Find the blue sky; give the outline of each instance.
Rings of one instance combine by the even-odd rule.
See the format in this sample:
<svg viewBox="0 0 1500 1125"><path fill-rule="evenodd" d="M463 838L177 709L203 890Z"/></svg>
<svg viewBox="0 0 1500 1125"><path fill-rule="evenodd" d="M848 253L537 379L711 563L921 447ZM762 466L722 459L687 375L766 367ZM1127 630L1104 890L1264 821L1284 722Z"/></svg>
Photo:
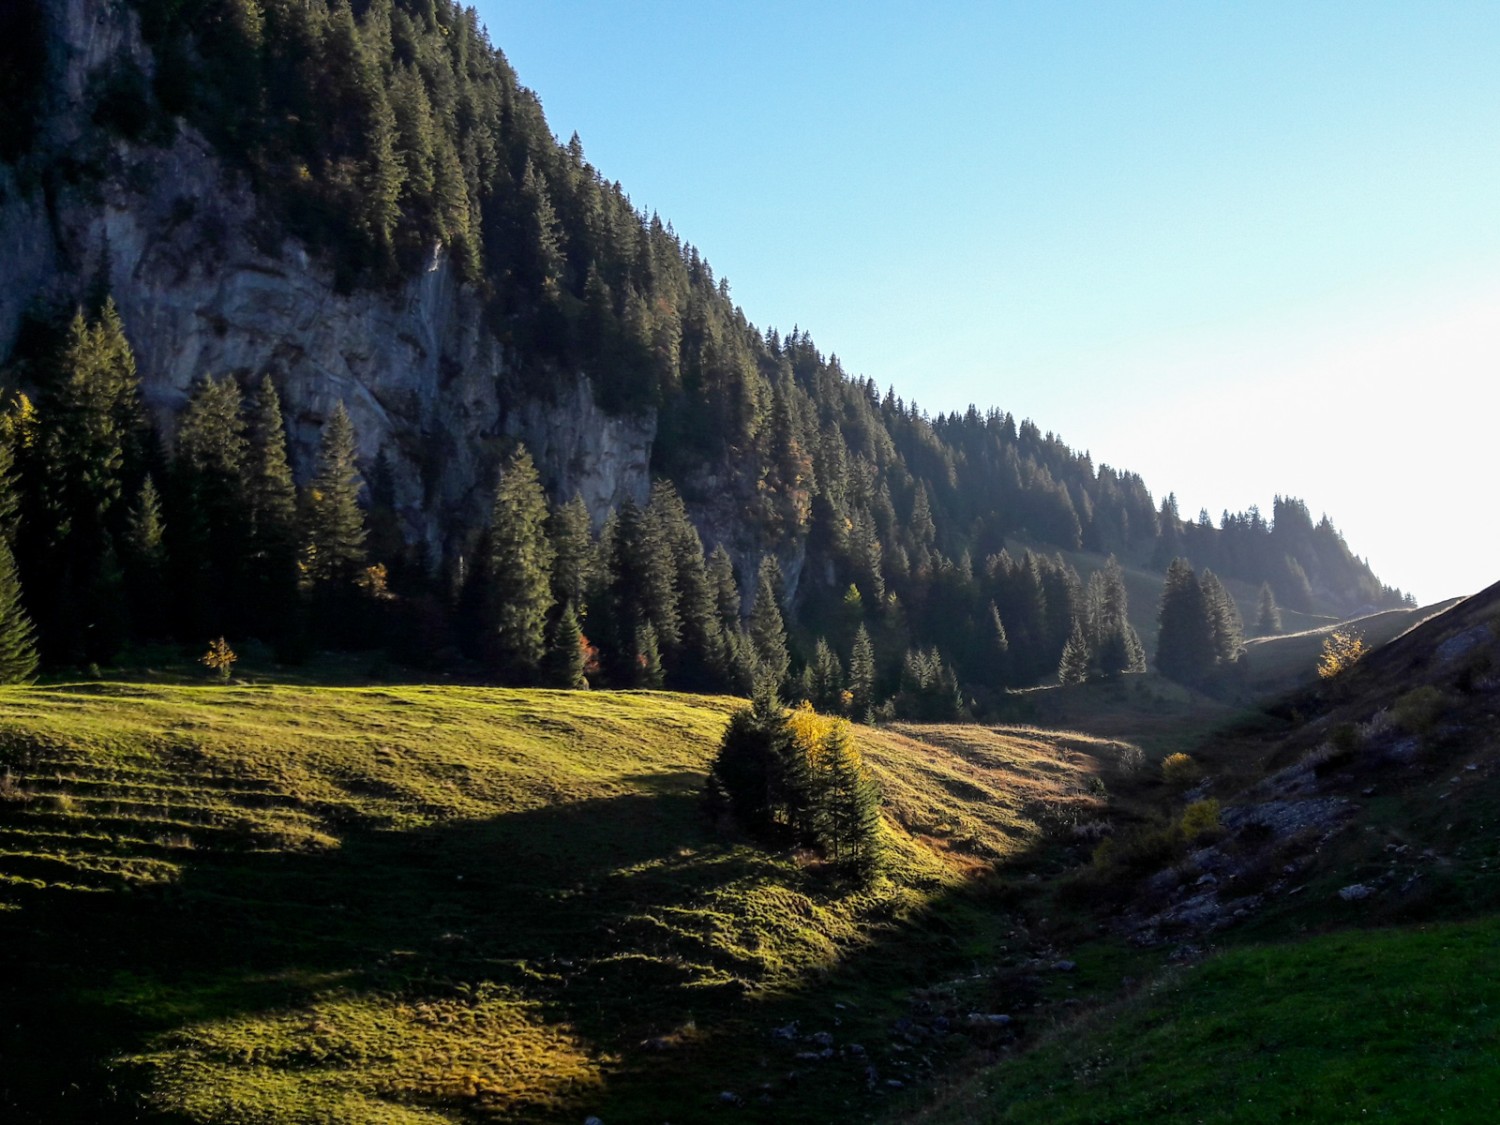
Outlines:
<svg viewBox="0 0 1500 1125"><path fill-rule="evenodd" d="M1141 472L1157 497L1175 490L1185 511L1239 509L1291 492L1329 514L1382 577L1427 599L1474 591L1500 578L1500 532L1488 519L1500 357L1500 4L1147 4L521 3L481 0L479 13L562 139L577 129L590 161L701 249L755 324L809 329L823 350L931 410L996 405L1035 420L1101 461Z"/></svg>

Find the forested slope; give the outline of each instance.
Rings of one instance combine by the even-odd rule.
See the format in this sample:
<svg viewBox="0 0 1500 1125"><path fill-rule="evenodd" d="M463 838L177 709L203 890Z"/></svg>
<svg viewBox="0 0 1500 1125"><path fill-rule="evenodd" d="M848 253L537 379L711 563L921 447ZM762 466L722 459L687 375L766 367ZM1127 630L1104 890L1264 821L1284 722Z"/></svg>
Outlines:
<svg viewBox="0 0 1500 1125"><path fill-rule="evenodd" d="M1100 464L1041 427L996 408L932 415L868 377L848 373L805 332L754 326L699 250L590 164L577 137L562 145L550 133L540 106L468 11L447 0L134 0L129 10L99 8L98 20L126 42L139 30L144 49L119 49L82 65L58 29L65 16L30 0L14 8L9 81L2 190L60 213L106 195L127 209L147 154L200 135L251 194L252 217L218 235L226 246L253 245L271 261L301 246L329 271L329 297L403 295L440 260L450 263L497 360L492 372L459 371L446 352L436 363L440 385L422 395L465 394L477 378L507 417L523 402L559 400L581 372L607 415L640 421L651 474L676 490L707 554L726 545L743 613L755 599L757 558L778 559L769 583L788 619L792 672L814 661L819 636L847 666L860 624L872 636L882 696L898 693L911 654L927 661L911 688L965 686L967 695L1054 674L1075 624L1087 618L1087 590L1058 550L1083 550L1163 572L1178 554L1229 579L1268 584L1285 607L1338 614L1403 600L1297 499L1278 498L1274 512L1182 519L1170 494L1158 504L1137 474ZM480 417L468 426L465 450L443 449L421 419L374 451L356 439L358 486L372 536L362 563L385 565L407 627L429 638L405 647L487 656L463 631L487 595L464 590L493 576L485 494L512 441ZM162 491L167 539L202 520L203 472L245 482L244 457L208 450L186 465L176 419L130 413L123 360L114 393L125 444L90 503L103 506L99 528L66 574L43 574L40 547L20 546L23 585L59 583L38 606L44 647L57 660L103 655L111 646L82 643L91 620L58 626L59 606L115 604L129 509L150 474ZM33 293L9 360L9 382L35 399L41 432L63 423L65 387L83 360L63 327L79 303L98 325L107 293L132 283L111 266L108 222L99 246L59 255L68 266ZM604 591L578 589L574 607L614 683L633 682L655 639L670 683L690 663L675 623L694 591L681 578L648 609L621 571L624 542L590 502ZM299 384L289 457L304 489L316 469L306 434L327 426L330 398L369 409L354 361L346 373ZM271 339L240 368L196 373L232 377L242 392L275 391L303 345ZM231 577L219 594L225 603L165 631L194 638L216 620L249 636L270 632ZM438 512L439 475L454 463L469 471L466 502L445 507L436 533L413 534L413 512ZM157 226L208 231L205 201L182 200ZM223 562L234 546L178 541L170 566L194 570L206 549ZM149 315L116 326L142 355L153 356ZM569 500L556 457L541 466L554 508ZM727 658L704 687L743 685L743 664ZM137 373L150 403L164 402L152 358ZM378 642L381 628L359 638L312 631L318 645ZM217 249L209 244L191 264L212 288ZM58 538L58 515L32 516L28 535ZM210 317L202 337L238 329ZM116 644L140 627L118 624L107 632Z"/></svg>

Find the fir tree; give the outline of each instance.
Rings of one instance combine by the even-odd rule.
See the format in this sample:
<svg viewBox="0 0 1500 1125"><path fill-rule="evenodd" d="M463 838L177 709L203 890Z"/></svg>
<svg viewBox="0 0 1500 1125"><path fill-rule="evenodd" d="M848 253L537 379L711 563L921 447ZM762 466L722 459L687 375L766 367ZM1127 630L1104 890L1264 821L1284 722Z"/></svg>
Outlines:
<svg viewBox="0 0 1500 1125"><path fill-rule="evenodd" d="M250 578L247 596L250 632L275 641L284 655L293 653L302 628L302 609L299 588L299 533L296 490L287 449L287 438L279 396L269 375L264 376L250 404L247 428L248 445L245 468L245 494L248 511L248 569Z"/></svg>
<svg viewBox="0 0 1500 1125"><path fill-rule="evenodd" d="M1213 633L1202 589L1194 570L1184 558L1173 560L1167 573L1160 602L1157 664L1163 675L1186 684L1200 682L1211 674L1216 656Z"/></svg>
<svg viewBox="0 0 1500 1125"><path fill-rule="evenodd" d="M1280 610L1269 582L1263 582L1260 590L1259 597L1256 630L1258 636L1271 636L1281 633L1282 623Z"/></svg>
<svg viewBox="0 0 1500 1125"><path fill-rule="evenodd" d="M353 427L343 403L338 404L323 426L315 474L304 500L304 573L314 592L349 592L355 588L356 580L366 564L364 517L358 503L360 480Z"/></svg>
<svg viewBox="0 0 1500 1125"><path fill-rule="evenodd" d="M643 688L659 689L664 686L665 677L657 632L649 621L643 621L637 626L634 645L634 662L636 670L636 685Z"/></svg>
<svg viewBox="0 0 1500 1125"><path fill-rule="evenodd" d="M576 493L569 501L553 509L548 526L549 538L553 546L552 590L555 601L572 607L576 615L586 615L586 601L595 579L596 554L591 532L591 523L587 507L580 494Z"/></svg>
<svg viewBox="0 0 1500 1125"><path fill-rule="evenodd" d="M146 638L160 637L170 632L167 617L167 561L164 525L160 499L152 477L148 475L143 482L136 502L129 514L125 536L125 577L132 629L136 636Z"/></svg>
<svg viewBox="0 0 1500 1125"><path fill-rule="evenodd" d="M545 677L550 686L574 689L586 689L589 685L585 673L586 658L583 634L571 602L563 604L550 629L546 656Z"/></svg>
<svg viewBox="0 0 1500 1125"><path fill-rule="evenodd" d="M1243 653L1243 623L1237 607L1228 592L1211 570L1205 569L1200 579L1203 595L1204 609L1208 620L1214 656L1215 665L1222 668L1236 664Z"/></svg>
<svg viewBox="0 0 1500 1125"><path fill-rule="evenodd" d="M875 703L874 691L876 670L873 644L865 626L862 622L858 627L852 649L849 670L849 687L851 694L851 712L856 721L868 722Z"/></svg>
<svg viewBox="0 0 1500 1125"><path fill-rule="evenodd" d="M843 671L837 656L825 639L820 637L816 643L812 662L808 665L809 681L808 697L816 709L826 714L837 714L843 711Z"/></svg>
<svg viewBox="0 0 1500 1125"><path fill-rule="evenodd" d="M773 557L767 555L762 561L759 571L756 595L750 617L749 630L758 665L779 689L785 680L790 662L784 622L776 593L775 575L778 571Z"/></svg>
<svg viewBox="0 0 1500 1125"><path fill-rule="evenodd" d="M1064 648L1058 671L1058 682L1065 686L1084 682L1087 678L1090 664L1089 646L1081 624L1075 620L1073 629Z"/></svg>
<svg viewBox="0 0 1500 1125"><path fill-rule="evenodd" d="M39 665L33 625L22 603L22 592L13 554L8 543L0 537L0 683L13 684L31 682Z"/></svg>
<svg viewBox="0 0 1500 1125"><path fill-rule="evenodd" d="M721 623L726 631L735 631L740 623L741 598L739 589L735 579L732 560L722 544L717 543L707 562L708 577Z"/></svg>
<svg viewBox="0 0 1500 1125"><path fill-rule="evenodd" d="M513 683L534 682L544 658L547 615L552 606L551 573L554 555L545 530L548 513L546 498L532 460L524 447L518 447L504 466L495 497L489 537L489 563L490 571L488 614L491 624L493 655L501 679Z"/></svg>
<svg viewBox="0 0 1500 1125"><path fill-rule="evenodd" d="M241 394L232 378L211 379L199 380L179 421L174 468L178 499L175 511L173 554L179 565L189 634L239 633L244 625L243 595L249 533L245 476L248 447L241 411Z"/></svg>

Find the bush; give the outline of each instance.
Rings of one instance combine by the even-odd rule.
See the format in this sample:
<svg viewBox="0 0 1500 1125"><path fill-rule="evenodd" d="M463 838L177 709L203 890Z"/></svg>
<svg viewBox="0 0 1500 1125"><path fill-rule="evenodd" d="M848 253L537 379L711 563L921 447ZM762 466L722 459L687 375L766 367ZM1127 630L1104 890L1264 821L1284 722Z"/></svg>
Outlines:
<svg viewBox="0 0 1500 1125"><path fill-rule="evenodd" d="M1188 840L1195 841L1216 835L1221 830L1220 811L1220 803L1217 799L1209 798L1190 803L1183 812L1179 825L1182 832Z"/></svg>
<svg viewBox="0 0 1500 1125"><path fill-rule="evenodd" d="M1169 784L1186 786L1202 777L1202 770L1198 763L1188 754L1179 752L1168 756L1161 764L1163 777Z"/></svg>
<svg viewBox="0 0 1500 1125"><path fill-rule="evenodd" d="M1361 659L1368 652L1361 633L1353 630L1336 630L1325 639L1318 664L1318 674L1324 681L1335 678Z"/></svg>
<svg viewBox="0 0 1500 1125"><path fill-rule="evenodd" d="M1442 692L1434 686L1426 685L1409 691L1398 698L1392 708L1392 719L1396 725L1409 734L1424 734L1432 728L1446 707L1447 702Z"/></svg>

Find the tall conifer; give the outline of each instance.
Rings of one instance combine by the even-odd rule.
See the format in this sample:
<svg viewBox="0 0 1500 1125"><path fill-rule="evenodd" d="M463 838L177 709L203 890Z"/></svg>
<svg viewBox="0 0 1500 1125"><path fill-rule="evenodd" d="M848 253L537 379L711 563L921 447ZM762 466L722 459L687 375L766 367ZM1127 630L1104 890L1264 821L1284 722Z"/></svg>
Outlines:
<svg viewBox="0 0 1500 1125"><path fill-rule="evenodd" d="M314 592L349 592L355 588L356 581L366 562L364 517L358 503L360 484L354 430L345 406L339 402L323 426L315 475L304 497L304 574Z"/></svg>
<svg viewBox="0 0 1500 1125"><path fill-rule="evenodd" d="M29 682L34 677L38 664L34 630L31 620L22 603L20 580L9 544L0 537L0 683L12 684Z"/></svg>
<svg viewBox="0 0 1500 1125"><path fill-rule="evenodd" d="M525 447L518 447L504 465L495 497L489 537L489 563L490 571L488 613L490 617L496 669L501 679L512 683L534 682L541 669L545 651L546 620L553 603L551 584L553 548L546 534L547 500L534 464Z"/></svg>

